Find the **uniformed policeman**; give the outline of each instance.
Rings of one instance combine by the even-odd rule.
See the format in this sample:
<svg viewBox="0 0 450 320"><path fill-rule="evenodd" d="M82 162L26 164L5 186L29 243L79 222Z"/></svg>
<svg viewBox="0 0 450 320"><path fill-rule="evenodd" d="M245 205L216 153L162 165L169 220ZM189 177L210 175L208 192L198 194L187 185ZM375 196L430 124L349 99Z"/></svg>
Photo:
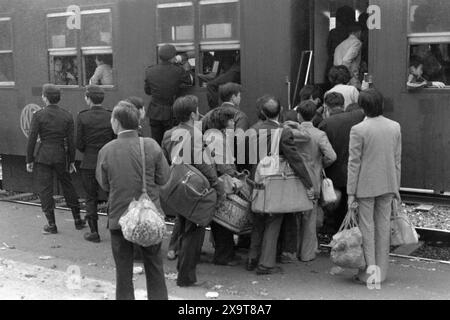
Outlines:
<svg viewBox="0 0 450 320"><path fill-rule="evenodd" d="M145 90L146 94L151 96L151 100L149 107L148 115L150 120L151 133L154 140L161 144L165 132L173 127L173 117L172 106L175 100L179 95L181 85L192 85L192 79L189 73L180 66L175 64L177 51L173 45L164 45L159 48L159 53L160 63L146 69L145 86Z"/></svg>
<svg viewBox="0 0 450 320"><path fill-rule="evenodd" d="M84 235L85 240L93 242L100 242L98 230L98 216L97 207L99 186L96 179L95 172L97 161L98 152L107 143L114 139L114 133L111 126L111 111L106 109L102 105L105 95L103 89L96 85L91 85L86 87L85 100L89 108L80 112L77 118L77 133L76 146L79 151L83 153L83 159L80 167L83 186L86 193L86 219L90 227L90 231Z"/></svg>
<svg viewBox="0 0 450 320"><path fill-rule="evenodd" d="M36 169L36 178L38 192L41 203L42 209L48 221L48 225L44 226L44 234L57 234L57 229L54 210L55 206L53 195L53 174L56 173L58 179L61 184L67 205L71 208L75 224L76 229L80 230L85 227L85 221L80 218L80 208L77 194L71 180L70 173L76 172L75 163L74 122L71 114L57 105L60 100L60 89L56 86L52 84L46 84L43 86L42 97L46 107L34 114L31 123L31 129L28 141L26 165L28 173ZM34 153L38 135L40 138L41 142L35 158Z"/></svg>

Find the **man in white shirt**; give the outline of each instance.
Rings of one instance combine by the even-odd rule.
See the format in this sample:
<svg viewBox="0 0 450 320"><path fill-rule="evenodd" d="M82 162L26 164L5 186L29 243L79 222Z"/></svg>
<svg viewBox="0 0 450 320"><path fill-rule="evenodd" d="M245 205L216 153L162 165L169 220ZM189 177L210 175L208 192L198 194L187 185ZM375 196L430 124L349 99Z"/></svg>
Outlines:
<svg viewBox="0 0 450 320"><path fill-rule="evenodd" d="M97 67L94 74L91 78L90 81L90 85L113 85L113 73L112 68L109 64L105 63L105 58L102 56L98 55L95 60Z"/></svg>
<svg viewBox="0 0 450 320"><path fill-rule="evenodd" d="M334 66L344 65L348 68L351 74L352 79L349 83L356 86L360 83L359 80L359 70L361 62L361 54L362 44L361 40L362 29L359 24L355 23L349 27L349 37L345 40L335 49L334 58Z"/></svg>

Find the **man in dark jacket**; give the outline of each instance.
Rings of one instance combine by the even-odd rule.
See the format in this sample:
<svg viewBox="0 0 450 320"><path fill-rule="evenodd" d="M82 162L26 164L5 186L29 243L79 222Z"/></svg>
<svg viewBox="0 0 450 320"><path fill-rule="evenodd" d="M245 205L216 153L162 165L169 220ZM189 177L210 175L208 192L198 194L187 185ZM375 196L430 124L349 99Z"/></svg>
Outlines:
<svg viewBox="0 0 450 320"><path fill-rule="evenodd" d="M187 86L192 84L192 80L190 74L181 67L174 64L177 51L173 45L164 45L159 48L159 57L161 61L156 65L147 68L145 78L145 93L151 96L151 101L149 105L148 114L150 121L151 133L153 137L160 145L165 132L173 127L173 117L172 106L175 100L179 95L181 86L185 85Z"/></svg>
<svg viewBox="0 0 450 320"><path fill-rule="evenodd" d="M222 183L218 179L217 173L213 165L207 164L203 158L203 143L201 130L201 126L198 127L194 124L199 123L198 100L195 96L185 96L176 100L173 109L175 117L180 121L180 125L165 133L163 141L163 150L170 163L175 157L179 156L199 170L208 180L210 184L217 192L219 203L225 199L225 195ZM181 287L193 286L197 282L196 273L196 266L199 261L205 232L205 228L197 225L178 214L172 235L171 243L169 250L178 250L178 274L177 285ZM190 159L185 159L186 155L179 151L183 149L184 143L190 143ZM188 138L180 143L176 138L181 136Z"/></svg>
<svg viewBox="0 0 450 320"><path fill-rule="evenodd" d="M98 215L97 211L98 193L99 186L96 180L95 174L98 152L107 143L114 139L114 133L111 126L111 111L101 106L104 99L104 90L100 87L96 85L91 85L86 88L85 100L89 108L80 112L77 119L77 133L76 146L79 151L83 153L83 159L80 167L83 186L86 193L86 219L90 228L90 233L86 233L84 237L87 241L96 242L100 242L98 230Z"/></svg>
<svg viewBox="0 0 450 320"><path fill-rule="evenodd" d="M362 121L365 116L363 110L358 107L355 111L352 107L349 112L344 112L344 98L342 94L334 92L330 92L325 98L326 119L319 125L319 129L326 133L332 147L335 151L337 156L337 160L325 170L328 178L332 179L334 187L342 193L342 197L334 213L328 213L324 223L329 233L333 233L338 230L347 212L347 193L346 189L347 183L347 170L349 154L349 145L351 128Z"/></svg>
<svg viewBox="0 0 450 320"><path fill-rule="evenodd" d="M130 103L122 101L113 109L111 120L112 127L118 138L105 145L99 152L96 173L96 177L99 184L109 195L109 208L108 225L111 235L111 245L116 268L116 300L134 300L133 273L133 263L134 245L124 238L119 221L122 216L127 210L131 201L140 197L142 193L143 174L140 141L137 130L139 126L139 111ZM159 199L159 187L167 183L169 176L169 167L160 147L153 139L145 138L144 142L146 173L146 187L148 195L158 210L162 212ZM147 285L147 298L153 300L168 300L167 288L165 281L161 251L161 244L147 247L139 247L142 253Z"/></svg>
<svg viewBox="0 0 450 320"><path fill-rule="evenodd" d="M219 106L219 92L220 86L229 83L241 83L240 68L240 57L238 56L235 63L224 73L220 75L216 78L208 82L207 87L207 95L208 103L211 110ZM224 100L221 101L224 102Z"/></svg>
<svg viewBox="0 0 450 320"><path fill-rule="evenodd" d="M57 229L54 210L55 206L53 196L54 185L53 182L53 173L55 172L63 190L64 197L68 206L72 211L76 229L80 230L85 227L85 223L80 216L80 207L77 194L71 180L70 173L76 172L75 164L74 123L72 115L68 112L57 105L60 100L60 89L54 85L46 83L43 87L42 98L46 106L45 108L35 113L32 118L30 135L28 140L26 166L29 173L33 172L34 168L34 164L36 164L36 174L35 178L38 186L38 191L42 209L48 221L48 225L44 226L44 234L57 234ZM36 157L34 157L34 152L38 137L40 138L41 144L38 149ZM69 171L67 162L69 162Z"/></svg>
<svg viewBox="0 0 450 320"><path fill-rule="evenodd" d="M256 274L271 274L281 271L279 268L275 267L276 257L277 241L284 215L255 214L252 234L251 245L247 270L252 270L256 268ZM300 153L295 144L293 133L288 129L283 129L279 145L279 149L280 155L284 157L295 173L300 179L307 190L308 197L314 200L314 190L311 178L300 155ZM278 100L271 96L265 96L263 101L259 101L262 105L262 111L267 120L258 126L257 140L266 136L261 133L267 131L267 150L270 150L271 142L271 131L282 127L279 120L282 109ZM260 145L260 141L254 142ZM258 155L258 164L260 160Z"/></svg>

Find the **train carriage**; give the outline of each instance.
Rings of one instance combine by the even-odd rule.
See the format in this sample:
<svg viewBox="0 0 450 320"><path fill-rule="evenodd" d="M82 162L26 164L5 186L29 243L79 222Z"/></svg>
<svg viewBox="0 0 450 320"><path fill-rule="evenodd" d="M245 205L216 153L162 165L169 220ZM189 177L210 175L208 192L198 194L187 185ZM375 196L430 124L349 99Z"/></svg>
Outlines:
<svg viewBox="0 0 450 320"><path fill-rule="evenodd" d="M305 83L297 81L303 52L312 50L313 56L306 82L324 84L327 58L326 43L329 31L334 27L336 9L344 5L352 6L358 14L369 9L376 14L371 17L374 29L369 30L369 72L375 85L386 97L386 115L402 124L403 134L402 187L441 193L450 190L450 170L446 163L450 158L450 129L446 122L449 117L450 86L441 89L427 88L411 91L407 87L409 57L423 46L441 53L440 59L445 83L450 62L450 25L444 15L450 11L450 2L441 0L238 0L21 0L0 0L0 151L3 169L3 188L23 192L32 191L32 175L25 172L25 153L30 114L41 106L41 85L51 81L62 88L61 105L75 115L84 108L84 87L89 83L96 67L96 58L101 57L112 69L113 81L105 85L106 95L105 105L111 107L119 100L131 95L144 96L144 71L147 66L157 63L157 47L164 43L173 43L179 52L187 57L195 81L192 87L184 88L183 92L196 94L201 100L201 113L208 110L205 86L208 76L215 76L227 60L240 56L241 81L244 88L242 106L252 122L256 120L255 103L258 96L269 92L279 96L285 108L296 101L293 93ZM423 11L430 13L427 21L423 21Z"/></svg>

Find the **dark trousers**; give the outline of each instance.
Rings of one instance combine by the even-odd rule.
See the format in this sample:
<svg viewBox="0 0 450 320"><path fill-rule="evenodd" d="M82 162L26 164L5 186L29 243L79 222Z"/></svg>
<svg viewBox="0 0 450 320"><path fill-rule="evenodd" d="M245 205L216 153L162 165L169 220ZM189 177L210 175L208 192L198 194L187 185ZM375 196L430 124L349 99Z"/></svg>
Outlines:
<svg viewBox="0 0 450 320"><path fill-rule="evenodd" d="M52 212L55 207L53 196L54 185L53 174L56 173L58 181L59 181L62 187L64 197L69 208L74 209L79 209L80 207L77 193L72 183L70 174L67 169L65 163L60 163L49 165L37 163L36 168L36 176L37 188L43 212L48 213Z"/></svg>
<svg viewBox="0 0 450 320"><path fill-rule="evenodd" d="M233 233L229 230L222 226L212 221L211 225L211 229L214 241L215 250L214 257L214 263L221 265L226 264L234 259L234 242Z"/></svg>
<svg viewBox="0 0 450 320"><path fill-rule="evenodd" d="M83 187L86 193L86 218L97 221L98 219L97 205L98 201L98 196L99 186L95 176L96 174L95 169L81 169L81 175Z"/></svg>
<svg viewBox="0 0 450 320"><path fill-rule="evenodd" d="M292 253L297 254L297 243L298 239L297 224L297 213L288 213L283 215L283 220L278 241L279 242L278 249L278 254L285 253Z"/></svg>
<svg viewBox="0 0 450 320"><path fill-rule="evenodd" d="M178 253L180 245L180 241L181 227L180 218L177 216L176 216L172 232L168 250L171 251L175 251L173 252Z"/></svg>
<svg viewBox="0 0 450 320"><path fill-rule="evenodd" d="M330 230L333 234L337 232L343 221L347 213L348 201L348 196L346 191L346 187L335 187L342 193L342 197L338 205L335 209L331 211L324 207L325 214L324 225L326 229Z"/></svg>
<svg viewBox="0 0 450 320"><path fill-rule="evenodd" d="M196 266L200 260L201 250L203 244L205 233L205 228L198 226L181 216L179 216L181 234L180 232L180 245L178 255L178 262L177 266L178 272L177 286L187 286L195 284L197 282L196 271Z"/></svg>
<svg viewBox="0 0 450 320"><path fill-rule="evenodd" d="M173 120L166 120L162 121L158 120L154 120L150 119L150 125L152 138L160 145L161 145L164 135L165 132L173 128Z"/></svg>
<svg viewBox="0 0 450 320"><path fill-rule="evenodd" d="M133 281L133 260L134 244L128 241L124 238L121 230L110 230L111 234L111 241L112 251L116 267L116 300L135 300ZM140 247L142 253L146 278L147 294L149 300L168 300L168 294L166 285L161 252L161 244L149 247Z"/></svg>

